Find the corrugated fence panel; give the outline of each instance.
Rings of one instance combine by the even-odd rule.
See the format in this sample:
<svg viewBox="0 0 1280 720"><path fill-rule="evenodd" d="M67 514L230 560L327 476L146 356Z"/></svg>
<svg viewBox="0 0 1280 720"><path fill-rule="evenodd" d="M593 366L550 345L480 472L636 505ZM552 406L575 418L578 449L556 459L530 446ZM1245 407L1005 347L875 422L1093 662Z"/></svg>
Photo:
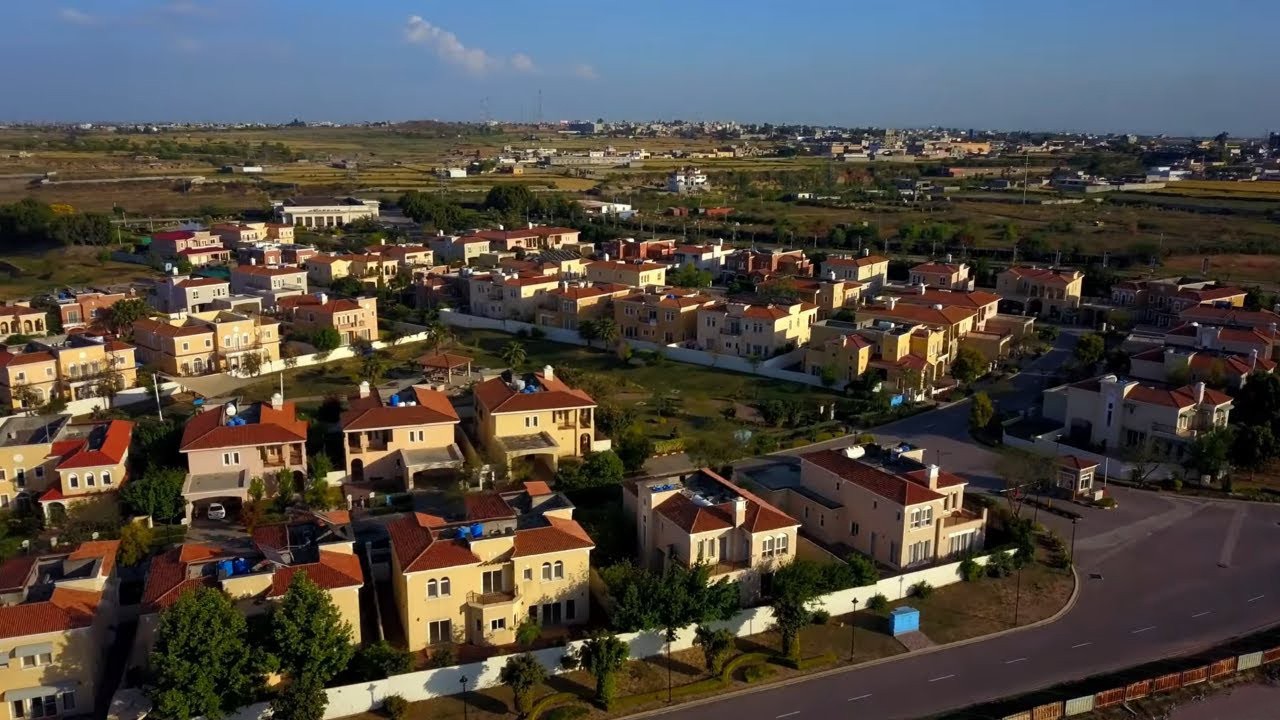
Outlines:
<svg viewBox="0 0 1280 720"><path fill-rule="evenodd" d="M1258 667L1262 664L1263 656L1263 652L1255 652L1238 656L1237 661L1237 671L1242 671L1253 668Z"/></svg>
<svg viewBox="0 0 1280 720"><path fill-rule="evenodd" d="M1172 673L1154 679L1153 682L1152 692L1166 692L1171 690L1178 689L1181 685L1181 673Z"/></svg>
<svg viewBox="0 0 1280 720"><path fill-rule="evenodd" d="M1227 658L1211 664L1209 667L1209 678L1214 679L1233 673L1236 668L1236 658Z"/></svg>
<svg viewBox="0 0 1280 720"><path fill-rule="evenodd" d="M1182 685L1185 686L1204 682L1207 680L1209 672L1209 666L1204 666L1182 672Z"/></svg>
<svg viewBox="0 0 1280 720"><path fill-rule="evenodd" d="M1125 700L1133 700L1143 698L1150 694L1151 684L1150 680L1136 682L1131 684L1125 688L1124 695Z"/></svg>
<svg viewBox="0 0 1280 720"><path fill-rule="evenodd" d="M1032 720L1058 720L1063 717L1063 712L1064 704L1061 702L1057 702L1038 706L1032 710Z"/></svg>
<svg viewBox="0 0 1280 720"><path fill-rule="evenodd" d="M1064 709L1065 715L1070 716L1091 712L1094 708L1095 699L1093 695L1076 698L1066 701Z"/></svg>
<svg viewBox="0 0 1280 720"><path fill-rule="evenodd" d="M1097 693L1095 697L1095 708L1104 708L1118 705L1125 700L1125 688L1118 688Z"/></svg>
<svg viewBox="0 0 1280 720"><path fill-rule="evenodd" d="M1263 663L1271 663L1280 660L1280 648L1274 648L1263 652Z"/></svg>

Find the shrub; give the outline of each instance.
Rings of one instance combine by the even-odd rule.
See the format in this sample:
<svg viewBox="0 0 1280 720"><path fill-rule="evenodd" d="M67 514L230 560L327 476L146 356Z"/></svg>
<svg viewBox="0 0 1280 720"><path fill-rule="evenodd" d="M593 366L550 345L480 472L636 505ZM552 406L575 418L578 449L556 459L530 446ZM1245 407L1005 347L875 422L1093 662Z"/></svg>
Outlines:
<svg viewBox="0 0 1280 720"><path fill-rule="evenodd" d="M959 567L959 571L962 578L967 582L974 582L978 580L982 577L984 570L983 566L979 565L973 558L965 558L961 563Z"/></svg>
<svg viewBox="0 0 1280 720"><path fill-rule="evenodd" d="M581 660L577 652L571 649L563 654L560 660L560 667L566 671L572 671L577 669L581 664Z"/></svg>
<svg viewBox="0 0 1280 720"><path fill-rule="evenodd" d="M400 695L388 695L383 702L383 709L387 716L393 720L401 720L407 716L409 707L408 701Z"/></svg>
<svg viewBox="0 0 1280 720"><path fill-rule="evenodd" d="M457 652L455 646L451 643L446 643L432 652L429 659L430 666L434 668L439 668L448 667L457 664Z"/></svg>
<svg viewBox="0 0 1280 720"><path fill-rule="evenodd" d="M824 609L819 609L814 611L813 612L811 618L814 625L825 625L831 620L831 613Z"/></svg>
<svg viewBox="0 0 1280 720"><path fill-rule="evenodd" d="M743 672L743 678L748 683L754 683L766 679L775 673L774 668L764 664L748 666Z"/></svg>
<svg viewBox="0 0 1280 720"><path fill-rule="evenodd" d="M913 585L910 590L910 594L915 597L921 599L926 599L931 596L934 590L933 586L926 581L923 580Z"/></svg>
<svg viewBox="0 0 1280 720"><path fill-rule="evenodd" d="M575 720L587 714L589 710L586 706L579 704L573 704L554 708L543 716L544 720Z"/></svg>
<svg viewBox="0 0 1280 720"><path fill-rule="evenodd" d="M1107 496L1109 497L1104 497L1095 502L1098 506L1106 509L1110 509L1115 507L1117 503L1114 498Z"/></svg>
<svg viewBox="0 0 1280 720"><path fill-rule="evenodd" d="M876 612L882 612L888 607L888 599L882 594L877 594L868 599L866 607L870 610Z"/></svg>
<svg viewBox="0 0 1280 720"><path fill-rule="evenodd" d="M1182 479L1171 477L1163 480L1161 485L1164 489L1169 491L1178 492L1182 490L1183 484Z"/></svg>
<svg viewBox="0 0 1280 720"><path fill-rule="evenodd" d="M997 578L1007 577L1012 574L1014 567L1013 561L1008 552L1002 551L998 551L991 554L986 565L987 574L992 577Z"/></svg>

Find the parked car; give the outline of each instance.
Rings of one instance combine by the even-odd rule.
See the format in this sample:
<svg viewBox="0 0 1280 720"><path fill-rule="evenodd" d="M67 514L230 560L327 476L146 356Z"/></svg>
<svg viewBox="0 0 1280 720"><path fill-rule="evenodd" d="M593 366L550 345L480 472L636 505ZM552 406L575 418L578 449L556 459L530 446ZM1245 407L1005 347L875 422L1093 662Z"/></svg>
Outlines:
<svg viewBox="0 0 1280 720"><path fill-rule="evenodd" d="M208 507L207 516L209 520L224 520L228 516L225 507L219 503L211 503Z"/></svg>

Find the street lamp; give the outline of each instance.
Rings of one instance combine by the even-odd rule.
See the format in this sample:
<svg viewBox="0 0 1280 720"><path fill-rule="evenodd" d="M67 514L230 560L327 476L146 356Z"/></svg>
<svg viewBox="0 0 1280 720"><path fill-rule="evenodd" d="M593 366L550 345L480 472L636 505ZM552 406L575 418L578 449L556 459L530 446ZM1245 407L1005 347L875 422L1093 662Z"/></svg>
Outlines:
<svg viewBox="0 0 1280 720"><path fill-rule="evenodd" d="M460 677L460 683L462 688L462 692L460 696L462 703L464 720L467 720L467 703L465 695L467 691L466 685L469 679L465 674Z"/></svg>
<svg viewBox="0 0 1280 720"><path fill-rule="evenodd" d="M856 615L858 602L858 598L855 597L852 599L853 611L850 617L851 640L850 643L850 663L853 663L856 651Z"/></svg>
<svg viewBox="0 0 1280 720"><path fill-rule="evenodd" d="M1076 530L1078 518L1072 517L1072 534L1071 538L1070 561L1071 566L1074 567L1074 551L1076 535Z"/></svg>

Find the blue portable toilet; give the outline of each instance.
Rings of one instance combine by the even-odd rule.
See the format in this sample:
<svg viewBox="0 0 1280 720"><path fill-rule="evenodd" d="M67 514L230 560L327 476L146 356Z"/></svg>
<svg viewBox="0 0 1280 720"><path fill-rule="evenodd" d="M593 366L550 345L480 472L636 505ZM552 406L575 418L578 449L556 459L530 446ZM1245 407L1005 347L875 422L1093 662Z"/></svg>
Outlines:
<svg viewBox="0 0 1280 720"><path fill-rule="evenodd" d="M905 633L918 631L920 615L918 610L907 606L893 609L890 614L891 633L894 637Z"/></svg>

